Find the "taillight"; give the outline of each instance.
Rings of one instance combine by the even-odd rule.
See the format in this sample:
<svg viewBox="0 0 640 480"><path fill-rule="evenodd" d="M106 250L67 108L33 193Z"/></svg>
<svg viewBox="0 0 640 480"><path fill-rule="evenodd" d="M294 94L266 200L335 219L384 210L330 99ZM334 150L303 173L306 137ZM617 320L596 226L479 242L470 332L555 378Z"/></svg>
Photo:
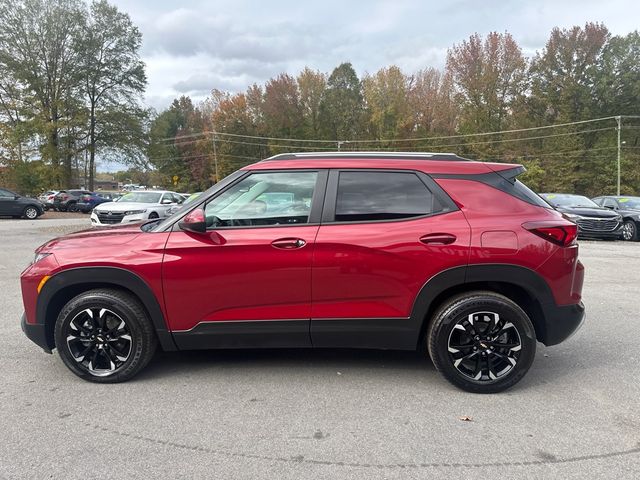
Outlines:
<svg viewBox="0 0 640 480"><path fill-rule="evenodd" d="M531 222L521 225L526 229L538 236L558 245L566 247L574 243L577 237L578 231L577 225L572 223L560 224L549 222Z"/></svg>

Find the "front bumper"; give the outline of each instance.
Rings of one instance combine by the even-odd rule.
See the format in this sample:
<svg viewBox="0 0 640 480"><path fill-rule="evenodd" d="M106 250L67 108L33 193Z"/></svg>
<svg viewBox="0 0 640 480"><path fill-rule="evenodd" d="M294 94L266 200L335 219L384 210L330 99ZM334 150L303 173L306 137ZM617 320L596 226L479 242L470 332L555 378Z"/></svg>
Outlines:
<svg viewBox="0 0 640 480"><path fill-rule="evenodd" d="M48 344L46 332L45 325L41 324L33 324L27 323L26 319L26 315L24 312L21 319L21 326L22 330L28 338L43 349L47 353L52 353L52 351Z"/></svg>
<svg viewBox="0 0 640 480"><path fill-rule="evenodd" d="M549 346L559 344L573 335L582 325L586 317L584 304L581 301L579 304L563 306L556 306L546 309L544 330L541 340L545 345Z"/></svg>
<svg viewBox="0 0 640 480"><path fill-rule="evenodd" d="M613 240L620 239L622 235L622 229L611 232L600 232L584 231L578 230L578 239L591 240L604 239Z"/></svg>
<svg viewBox="0 0 640 480"><path fill-rule="evenodd" d="M95 209L93 209L91 215L91 219L92 225L97 226L104 226L119 225L131 223L137 223L145 221L148 219L148 213L137 214L133 215L129 215L123 216L120 222L106 223L102 223L99 218L97 214Z"/></svg>

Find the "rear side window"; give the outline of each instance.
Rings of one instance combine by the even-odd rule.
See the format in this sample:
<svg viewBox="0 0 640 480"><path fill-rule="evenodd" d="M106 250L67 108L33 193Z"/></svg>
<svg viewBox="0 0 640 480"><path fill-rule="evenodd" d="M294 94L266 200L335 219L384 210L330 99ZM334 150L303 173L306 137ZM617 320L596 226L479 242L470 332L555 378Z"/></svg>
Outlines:
<svg viewBox="0 0 640 480"><path fill-rule="evenodd" d="M506 189L506 191L511 190L509 193L531 204L542 207L549 208L548 203L539 196L523 183L516 179L512 187Z"/></svg>
<svg viewBox="0 0 640 480"><path fill-rule="evenodd" d="M340 172L338 180L337 195L335 213L335 222L390 220L401 219L421 216L440 211L442 207L433 194L419 178L413 173L385 172L361 172Z"/></svg>

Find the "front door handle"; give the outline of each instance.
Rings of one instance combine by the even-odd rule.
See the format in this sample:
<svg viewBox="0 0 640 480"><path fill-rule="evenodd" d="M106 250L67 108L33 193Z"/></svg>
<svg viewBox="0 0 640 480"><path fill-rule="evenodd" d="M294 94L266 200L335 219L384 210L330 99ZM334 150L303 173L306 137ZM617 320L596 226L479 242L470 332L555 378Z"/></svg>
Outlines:
<svg viewBox="0 0 640 480"><path fill-rule="evenodd" d="M420 237L420 242L431 245L448 245L456 241L457 236L446 233L434 233L432 234L428 234Z"/></svg>
<svg viewBox="0 0 640 480"><path fill-rule="evenodd" d="M307 243L303 239L297 238L283 238L275 240L271 243L272 246L279 249L295 249L303 247Z"/></svg>

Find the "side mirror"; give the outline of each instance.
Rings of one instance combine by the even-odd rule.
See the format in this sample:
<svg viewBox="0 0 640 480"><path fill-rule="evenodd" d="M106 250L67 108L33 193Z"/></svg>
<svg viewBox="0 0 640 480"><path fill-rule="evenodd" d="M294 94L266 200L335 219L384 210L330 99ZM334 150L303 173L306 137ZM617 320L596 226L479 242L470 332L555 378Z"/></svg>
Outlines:
<svg viewBox="0 0 640 480"><path fill-rule="evenodd" d="M21 198L20 195L14 195L14 200L17 200Z"/></svg>
<svg viewBox="0 0 640 480"><path fill-rule="evenodd" d="M192 211L188 214L180 221L178 225L182 230L194 233L206 233L206 219L205 214L203 209L199 208Z"/></svg>
<svg viewBox="0 0 640 480"><path fill-rule="evenodd" d="M166 205L166 204L170 204L173 202L169 199L162 199L161 202L161 204Z"/></svg>

